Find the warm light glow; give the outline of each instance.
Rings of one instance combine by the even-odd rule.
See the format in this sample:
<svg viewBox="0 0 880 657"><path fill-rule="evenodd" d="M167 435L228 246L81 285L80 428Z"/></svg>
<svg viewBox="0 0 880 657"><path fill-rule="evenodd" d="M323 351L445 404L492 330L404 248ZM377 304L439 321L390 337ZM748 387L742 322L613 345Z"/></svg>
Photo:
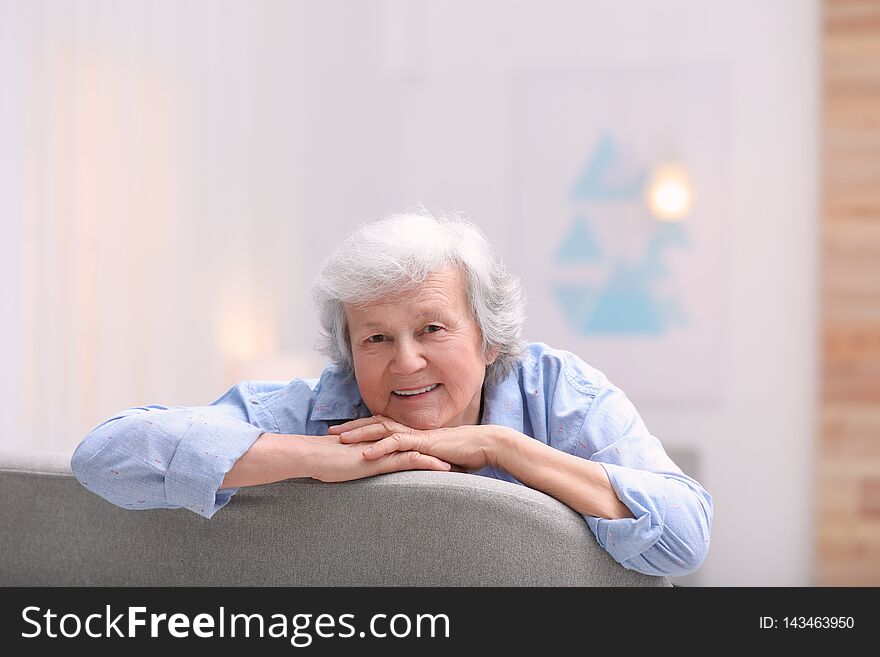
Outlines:
<svg viewBox="0 0 880 657"><path fill-rule="evenodd" d="M255 294L244 289L239 282L232 282L223 288L223 292L215 309L215 340L220 352L228 362L246 362L275 351L277 344L277 337L274 330L274 319L269 306Z"/></svg>
<svg viewBox="0 0 880 657"><path fill-rule="evenodd" d="M691 208L693 195L689 177L685 169L677 165L664 165L657 168L648 187L648 204L652 214L663 220L679 220L687 216Z"/></svg>

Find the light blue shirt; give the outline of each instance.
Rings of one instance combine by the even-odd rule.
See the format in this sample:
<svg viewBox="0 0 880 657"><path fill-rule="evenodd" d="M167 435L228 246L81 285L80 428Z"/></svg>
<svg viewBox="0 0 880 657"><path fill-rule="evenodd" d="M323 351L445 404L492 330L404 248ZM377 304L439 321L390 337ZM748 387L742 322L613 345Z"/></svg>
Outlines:
<svg viewBox="0 0 880 657"><path fill-rule="evenodd" d="M635 517L610 520L583 515L599 544L625 567L650 575L684 575L700 567L709 548L713 500L701 485L680 470L649 431L630 400L600 372L570 352L553 349L543 343L530 343L518 365L502 383L485 386L481 424L504 425L567 453L602 464L618 496ZM330 365L318 379L298 379L288 382L245 381L236 385L207 407L170 407L155 405L129 409L105 421L86 436L72 456L71 468L82 485L116 505L131 509L186 508L208 518L229 502L238 489L219 489L226 474L262 433L327 435L329 425L372 415L362 401L355 378ZM507 472L490 467L473 474L520 483Z"/></svg>

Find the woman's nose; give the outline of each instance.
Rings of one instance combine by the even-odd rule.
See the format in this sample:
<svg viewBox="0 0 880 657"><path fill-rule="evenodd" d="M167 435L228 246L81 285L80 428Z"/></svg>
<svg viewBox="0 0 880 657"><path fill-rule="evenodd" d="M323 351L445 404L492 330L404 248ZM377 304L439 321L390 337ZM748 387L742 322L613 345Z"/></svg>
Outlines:
<svg viewBox="0 0 880 657"><path fill-rule="evenodd" d="M425 367L426 361L418 344L411 341L402 341L398 340L395 345L393 359L391 365L391 369L394 374L401 375L407 375L419 371Z"/></svg>

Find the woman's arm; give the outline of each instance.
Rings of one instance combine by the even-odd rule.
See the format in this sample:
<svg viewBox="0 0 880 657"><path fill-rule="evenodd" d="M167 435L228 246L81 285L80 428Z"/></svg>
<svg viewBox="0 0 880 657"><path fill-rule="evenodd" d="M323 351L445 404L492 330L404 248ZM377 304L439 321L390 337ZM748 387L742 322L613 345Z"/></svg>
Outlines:
<svg viewBox="0 0 880 657"><path fill-rule="evenodd" d="M501 425L468 425L424 431L416 431L381 416L374 416L330 427L329 431L350 446L373 441L373 446L360 448L368 461L401 450L417 450L434 455L450 463L475 471L490 465L504 470L522 483L558 499L580 513L608 519L632 518L630 511L617 496L604 469L600 464L559 451L512 429Z"/></svg>
<svg viewBox="0 0 880 657"><path fill-rule="evenodd" d="M495 433L490 441L493 465L506 471L523 484L552 496L582 514L608 519L634 518L629 509L618 497L604 468L598 463L559 451L514 430L503 426L486 426Z"/></svg>
<svg viewBox="0 0 880 657"><path fill-rule="evenodd" d="M362 447L342 444L337 436L313 436L265 433L258 438L247 452L238 459L226 475L220 488L249 486L275 482L291 478L309 477L328 482L347 481L396 471L417 469L449 471L451 466L437 458L414 451L396 452L374 461L366 461L362 456Z"/></svg>
<svg viewBox="0 0 880 657"><path fill-rule="evenodd" d="M71 470L83 486L113 504L130 509L185 508L205 517L210 517L230 500L236 490L218 490L225 475L233 465L252 445L264 430L236 416L230 407L209 407L175 408L153 406L128 410L96 427L81 441L71 457Z"/></svg>
<svg viewBox="0 0 880 657"><path fill-rule="evenodd" d="M312 477L327 481L340 481L407 469L449 470L449 466L433 456L411 452L386 457L375 463L364 463L359 450L340 443L338 437L268 433L249 412L257 400L246 382L235 386L209 407L169 407L156 405L129 409L107 420L87 434L71 457L71 469L82 485L113 504L130 509L185 508L208 518L229 502L240 486L258 485L295 477Z"/></svg>

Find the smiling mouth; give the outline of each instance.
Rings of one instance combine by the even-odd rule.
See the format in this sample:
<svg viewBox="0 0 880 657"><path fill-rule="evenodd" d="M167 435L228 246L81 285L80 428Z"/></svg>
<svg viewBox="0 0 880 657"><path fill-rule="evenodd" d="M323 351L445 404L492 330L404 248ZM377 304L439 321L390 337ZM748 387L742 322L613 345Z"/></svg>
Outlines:
<svg viewBox="0 0 880 657"><path fill-rule="evenodd" d="M433 384L424 388L406 391L392 391L396 396L403 397L416 397L424 395L429 393L439 386L439 383Z"/></svg>

